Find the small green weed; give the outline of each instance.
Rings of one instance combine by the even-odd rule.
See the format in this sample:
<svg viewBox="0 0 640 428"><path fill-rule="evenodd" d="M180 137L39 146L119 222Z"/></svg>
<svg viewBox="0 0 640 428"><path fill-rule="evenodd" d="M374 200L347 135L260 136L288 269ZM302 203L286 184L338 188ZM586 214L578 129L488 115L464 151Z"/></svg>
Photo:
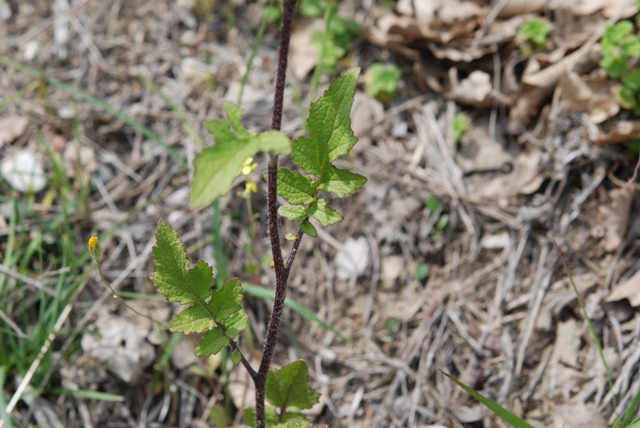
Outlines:
<svg viewBox="0 0 640 428"><path fill-rule="evenodd" d="M622 86L616 95L616 99L620 106L633 111L635 115L640 115L640 68L632 67L632 60L640 58L640 38L634 32L634 24L629 20L624 20L612 25L607 25L605 29L601 42L602 50L602 58L599 64L607 73L610 78L615 79L619 79Z"/></svg>
<svg viewBox="0 0 640 428"><path fill-rule="evenodd" d="M368 94L384 102L389 102L396 92L401 75L401 69L397 66L393 64L387 64L375 63L370 66L365 73L364 77L365 85L365 89Z"/></svg>
<svg viewBox="0 0 640 428"><path fill-rule="evenodd" d="M467 115L463 113L459 113L455 115L455 116L452 122L452 129L453 139L455 143L458 143L464 134L471 130L471 124L469 119Z"/></svg>
<svg viewBox="0 0 640 428"><path fill-rule="evenodd" d="M538 18L532 18L523 23L517 30L517 36L523 40L519 47L520 51L523 55L529 54L536 50L540 51L546 48L548 41L548 36L551 26L550 22L546 19Z"/></svg>

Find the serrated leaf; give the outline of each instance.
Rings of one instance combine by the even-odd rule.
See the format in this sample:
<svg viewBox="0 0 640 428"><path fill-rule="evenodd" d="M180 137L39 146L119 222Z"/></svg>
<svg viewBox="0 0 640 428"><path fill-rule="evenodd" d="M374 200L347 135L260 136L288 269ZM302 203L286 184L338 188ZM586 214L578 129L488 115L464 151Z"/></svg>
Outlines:
<svg viewBox="0 0 640 428"><path fill-rule="evenodd" d="M247 138L251 135L241 123L241 121L243 114L243 110L238 106L230 102L225 102L224 107L227 117L230 123L233 127L237 135L242 138Z"/></svg>
<svg viewBox="0 0 640 428"><path fill-rule="evenodd" d="M266 426L271 428L280 423L280 418L274 409L270 407L266 407L265 412ZM244 414L245 424L246 424L252 427L256 427L255 414L255 408L245 409ZM287 415L284 415L285 420Z"/></svg>
<svg viewBox="0 0 640 428"><path fill-rule="evenodd" d="M299 360L283 367L279 370L270 370L268 374L266 385L266 398L269 403L278 408L287 408L294 407L298 409L307 409L319 402L319 393L309 387L307 367L304 361Z"/></svg>
<svg viewBox="0 0 640 428"><path fill-rule="evenodd" d="M210 299L207 303L203 300L177 314L172 320L168 328L174 332L190 333L199 332L214 328L216 322L222 322L228 319L232 314L241 310L242 292L242 285L238 279L232 279L223 285L221 289L213 292L209 291ZM205 298L209 299L209 295Z"/></svg>
<svg viewBox="0 0 640 428"><path fill-rule="evenodd" d="M316 237L317 235L317 231L314 225L307 220L306 220L302 222L301 221L300 228L301 230L308 235L312 237Z"/></svg>
<svg viewBox="0 0 640 428"><path fill-rule="evenodd" d="M289 155L291 151L291 141L285 134L279 131L267 131L254 136L257 140L259 150L265 152L273 152L277 154Z"/></svg>
<svg viewBox="0 0 640 428"><path fill-rule="evenodd" d="M306 211L308 215L315 218L325 227L329 225L337 223L343 220L343 217L337 212L328 206L328 199L319 199L312 204Z"/></svg>
<svg viewBox="0 0 640 428"><path fill-rule="evenodd" d="M195 354L200 357L207 357L211 355L219 353L221 349L229 345L230 339L224 335L222 329L216 328L204 332L201 340L195 350Z"/></svg>
<svg viewBox="0 0 640 428"><path fill-rule="evenodd" d="M286 421L286 422L271 426L271 428L307 428L311 427L311 423L308 419L304 417L299 413L291 413L286 415L284 419L288 419L290 416L292 419Z"/></svg>
<svg viewBox="0 0 640 428"><path fill-rule="evenodd" d="M243 312L237 312L229 317L223 327L218 327L204 332L202 338L195 351L196 355L202 357L206 357L210 355L219 353L221 349L229 345L229 341L234 338L248 326L248 316Z"/></svg>
<svg viewBox="0 0 640 428"><path fill-rule="evenodd" d="M315 199L315 195L318 186L309 178L304 176L298 172L294 172L286 168L281 168L278 172L278 194L286 199L293 204L311 204Z"/></svg>
<svg viewBox="0 0 640 428"><path fill-rule="evenodd" d="M243 164L246 158L255 156L258 151L272 151L278 154L288 154L290 150L290 141L286 135L278 131L270 131L256 135L251 135L240 123L242 110L230 103L226 103L225 108L229 122L233 125L235 133L227 122L219 121L205 122L205 125L214 136L216 140L215 146L204 149L194 161L195 171L191 187L190 203L195 209L211 202L216 198L225 194L230 190L234 180L240 173Z"/></svg>
<svg viewBox="0 0 640 428"><path fill-rule="evenodd" d="M215 146L204 149L194 161L195 171L191 187L190 202L192 207L196 208L206 205L218 197L226 194L230 189L234 179L239 175L242 166L246 158L255 156L258 150L257 143L250 139L239 139L233 136L231 140L218 140Z"/></svg>
<svg viewBox="0 0 640 428"><path fill-rule="evenodd" d="M286 206L280 206L278 210L278 214L292 221L304 221L307 217L307 211L305 207L300 205L290 205Z"/></svg>
<svg viewBox="0 0 640 428"><path fill-rule="evenodd" d="M367 179L360 175L344 169L339 169L332 166L329 171L325 180L319 184L318 188L324 191L333 193L340 197L343 197L349 194L355 193L358 190L366 183Z"/></svg>
<svg viewBox="0 0 640 428"><path fill-rule="evenodd" d="M211 267L201 261L194 269L190 270L186 251L176 231L164 221L160 221L157 228L156 237L157 242L153 249L156 271L151 275L151 279L159 293L163 294L169 301L185 304L197 304L202 302L210 296L210 290L215 284Z"/></svg>
<svg viewBox="0 0 640 428"><path fill-rule="evenodd" d="M291 155L295 164L319 178L321 183L330 165L336 158L345 154L353 147L357 140L350 127L350 112L360 69L353 69L346 72L339 78L334 81L322 97L312 104L307 122L310 134L309 138L301 138L292 142L292 150Z"/></svg>

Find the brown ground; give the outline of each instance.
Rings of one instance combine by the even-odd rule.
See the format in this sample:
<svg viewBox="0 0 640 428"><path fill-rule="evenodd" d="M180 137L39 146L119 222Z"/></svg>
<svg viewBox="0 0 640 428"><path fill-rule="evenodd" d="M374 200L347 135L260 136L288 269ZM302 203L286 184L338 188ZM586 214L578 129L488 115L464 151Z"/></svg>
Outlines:
<svg viewBox="0 0 640 428"><path fill-rule="evenodd" d="M336 206L347 220L303 242L291 279L290 295L354 341L354 347L297 314L288 312L275 362L278 366L302 357L309 365L313 384L323 395L311 418L334 427L499 427L506 426L443 375L446 371L539 427L605 427L613 424L612 393L623 410L640 387L638 372L640 319L633 305L639 304L634 275L638 222L628 220L636 205L630 181L636 161L627 144L632 132L617 131L618 124L637 126L628 112L616 112L611 92L578 94L598 77L596 43L606 20L628 15L594 8L589 14L546 8L555 25L546 54L519 55L513 20L526 15L492 16L486 2L474 2L480 8L450 25L428 34L412 26L411 9L388 32L380 22L391 12L369 8L371 0L345 1L343 15L357 18L368 33L348 57L349 67L389 61L402 66L403 78L398 94L385 106L361 93L352 118L360 143L342 164L369 178L360 193ZM0 22L0 53L91 94L148 127L190 163L200 148L159 94L147 88L138 76L144 76L175 104L186 121L208 145L214 142L201 125L204 120L221 118L225 94L240 81L260 20L262 5L243 1L218 1L209 16L197 17L191 1L8 1L13 16ZM79 223L78 253L91 233L102 234L122 221L103 246L105 275L120 290L150 293L151 252L157 220L165 219L179 230L193 260L211 260L212 208L195 211L187 207L189 176L185 168L141 132L66 91L50 86L45 95L32 90L1 113L29 117L29 135L0 149L3 156L20 147L47 153L35 141L39 139L62 153L75 142L83 148L83 169L93 174L89 223ZM66 326L84 333L80 347L59 359L51 385L122 394L124 402L107 402L50 393L20 403L14 415L23 426L168 427L210 426L209 410L230 398L234 409L253 393L242 368L233 368L229 391L224 391L219 359L198 362L191 359L194 340L179 343L168 370L161 370L161 336L152 327L111 300L95 274L73 306ZM268 28L245 90L246 125L252 130L268 130L276 60L276 28ZM223 234L229 249L228 275L271 287L271 271L247 275L248 219L239 186L221 201ZM593 340L554 243L561 249L601 341L616 384L610 389ZM0 96L5 97L32 83L35 79L4 63L0 68ZM269 305L252 297L245 302L256 338L262 337ZM474 127L457 146L452 143L451 123L457 111L466 111ZM292 136L301 134L299 112L289 89L283 129ZM367 262L359 275L343 280L336 273L336 260L350 257ZM265 216L255 222L258 258L268 251ZM154 317L169 319L171 306L136 300L141 310L153 310ZM560 65L557 76L539 76L533 64L546 71L577 52L580 59ZM257 213L264 209L266 187L262 179L252 205ZM292 78L288 82L305 97L311 80ZM102 363L96 343L101 336L113 353ZM492 79L468 86L471 71L480 71ZM493 24L512 25L490 41ZM433 213L424 202L435 195L441 204ZM63 333L53 344L58 351L67 338ZM249 354L259 357L258 339ZM265 159L254 176L260 179ZM16 390L8 385L5 400ZM437 226L445 214L449 224Z"/></svg>

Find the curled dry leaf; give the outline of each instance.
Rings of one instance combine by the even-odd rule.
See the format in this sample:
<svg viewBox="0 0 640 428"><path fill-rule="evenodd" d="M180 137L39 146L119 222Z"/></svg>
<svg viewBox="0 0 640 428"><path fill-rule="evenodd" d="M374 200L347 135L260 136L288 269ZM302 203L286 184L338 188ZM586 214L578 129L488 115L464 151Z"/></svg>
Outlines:
<svg viewBox="0 0 640 428"><path fill-rule="evenodd" d="M601 243L607 252L616 251L624 241L626 231L628 226L632 200L634 195L634 189L630 187L626 188L617 188L610 190L608 194L610 202L609 204L599 206L599 211L601 223L605 226L606 230Z"/></svg>
<svg viewBox="0 0 640 428"><path fill-rule="evenodd" d="M560 99L560 105L570 111L586 111L594 124L599 124L614 116L620 111L620 107L614 98L620 86L610 79L603 73L599 73L595 77L587 76L580 76L574 72L566 70L560 81L561 96Z"/></svg>
<svg viewBox="0 0 640 428"><path fill-rule="evenodd" d="M0 119L0 148L4 145L13 141L19 137L23 135L26 130L28 123L27 117L21 116L9 116L4 118Z"/></svg>
<svg viewBox="0 0 640 428"><path fill-rule="evenodd" d="M462 104L479 107L487 107L491 105L491 99L490 95L492 90L491 76L485 72L477 70L470 73L468 77L464 79L458 84L455 72L451 80L452 88L450 95L452 98Z"/></svg>
<svg viewBox="0 0 640 428"><path fill-rule="evenodd" d="M628 279L622 283L617 285L613 292L604 300L608 303L618 302L627 299L633 308L640 307L640 270Z"/></svg>
<svg viewBox="0 0 640 428"><path fill-rule="evenodd" d="M593 141L596 145L605 145L626 142L633 138L640 136L640 120L625 120L614 123L610 129L604 130L602 134Z"/></svg>
<svg viewBox="0 0 640 428"><path fill-rule="evenodd" d="M324 31L324 25L323 20L312 18L303 18L295 21L289 48L289 67L294 76L299 80L303 80L312 69L316 66L320 49L312 42L313 34L317 31Z"/></svg>

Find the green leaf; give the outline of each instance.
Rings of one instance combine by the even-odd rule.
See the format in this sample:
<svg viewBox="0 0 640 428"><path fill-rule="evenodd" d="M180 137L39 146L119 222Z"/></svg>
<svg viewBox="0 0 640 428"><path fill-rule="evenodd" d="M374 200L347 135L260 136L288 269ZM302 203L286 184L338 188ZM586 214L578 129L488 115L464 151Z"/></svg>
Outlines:
<svg viewBox="0 0 640 428"><path fill-rule="evenodd" d="M297 409L307 409L319 402L319 393L309 387L307 368L305 361L299 360L283 367L279 370L270 370L267 378L266 387L266 398L269 403L279 408L288 408L293 407Z"/></svg>
<svg viewBox="0 0 640 428"><path fill-rule="evenodd" d="M640 89L640 68L637 68L624 75L621 80L622 84L633 91L638 92Z"/></svg>
<svg viewBox="0 0 640 428"><path fill-rule="evenodd" d="M481 394L472 389L454 377L446 373L441 371L442 375L443 374L471 395L504 421L510 424L515 428L535 428L525 421L498 404L486 398Z"/></svg>
<svg viewBox="0 0 640 428"><path fill-rule="evenodd" d="M344 169L339 169L331 166L326 176L325 181L319 183L318 188L324 191L333 193L340 197L343 197L349 194L355 193L358 190L366 183L367 179L360 175Z"/></svg>
<svg viewBox="0 0 640 428"><path fill-rule="evenodd" d="M232 362L236 365L240 363L242 355L240 351L237 348L231 355Z"/></svg>
<svg viewBox="0 0 640 428"><path fill-rule="evenodd" d="M434 195L429 195L425 201L425 205L431 215L434 215L440 206L440 201L438 197Z"/></svg>
<svg viewBox="0 0 640 428"><path fill-rule="evenodd" d="M286 426L286 422L302 416L298 413L286 413L281 416L274 409L270 407L266 407L265 412L266 426L270 428L277 428ZM245 409L244 414L245 424L246 424L252 427L256 427L255 418L255 408ZM307 421L307 425L304 425L305 428L309 425L310 421Z"/></svg>
<svg viewBox="0 0 640 428"><path fill-rule="evenodd" d="M243 113L242 109L238 106L230 102L225 102L224 107L227 117L230 123L234 129L237 135L242 138L246 138L251 135L241 123L240 121L242 118Z"/></svg>
<svg viewBox="0 0 640 428"><path fill-rule="evenodd" d="M616 78L620 76L627 68L627 59L623 57L617 56L606 56L600 61L599 65L606 70L608 75L612 78Z"/></svg>
<svg viewBox="0 0 640 428"><path fill-rule="evenodd" d="M157 242L153 249L156 271L150 276L159 293L163 294L169 301L185 304L203 304L205 299L210 296L210 289L215 286L215 280L212 273L212 268L202 261L192 270L189 269L189 261L184 247L176 231L164 221L160 221L157 228L156 237Z"/></svg>
<svg viewBox="0 0 640 428"><path fill-rule="evenodd" d="M303 232L312 237L316 237L317 235L317 231L314 225L312 224L307 220L301 222L300 227Z"/></svg>
<svg viewBox="0 0 640 428"><path fill-rule="evenodd" d="M606 25L604 32L603 37L612 43L617 44L623 40L626 36L630 35L633 30L633 25L629 20L624 20L619 22L614 25Z"/></svg>
<svg viewBox="0 0 640 428"><path fill-rule="evenodd" d="M156 236L157 243L153 250L156 269L151 278L159 293L164 294L168 301L180 303L189 306L174 317L169 326L170 331L188 333L203 332L203 339L196 349L198 356L206 356L217 353L248 325L248 316L242 312L242 285L238 279L230 279L219 290L214 291L215 282L212 272L212 268L201 260L194 269L190 269L186 251L176 231L162 220L158 225Z"/></svg>
<svg viewBox="0 0 640 428"><path fill-rule="evenodd" d="M298 139L292 142L291 156L295 164L302 168L307 172L318 177L322 182L329 170L330 163L340 156L345 155L353 146L357 140L350 127L350 111L353 101L359 70L353 69L346 72L339 78L334 81L322 97L312 104L307 122L310 130L310 137Z"/></svg>
<svg viewBox="0 0 640 428"><path fill-rule="evenodd" d="M219 291L213 291L207 290L207 294L211 295L210 302L204 303L210 297L207 296L201 301L196 302L195 306L185 309L174 317L169 326L170 331L188 333L200 332L214 328L216 321L220 322L229 318L232 314L241 310L242 292L242 285L238 279L230 279ZM201 261L198 266L205 263Z"/></svg>
<svg viewBox="0 0 640 428"><path fill-rule="evenodd" d="M401 75L401 69L394 64L373 63L367 70L364 75L365 87L366 92L373 97L385 99L388 99L395 94Z"/></svg>
<svg viewBox="0 0 640 428"><path fill-rule="evenodd" d="M292 221L304 221L307 217L307 211L305 207L300 205L289 205L287 206L283 206L279 207L278 212L280 215Z"/></svg>
<svg viewBox="0 0 640 428"><path fill-rule="evenodd" d="M270 131L255 135L251 135L240 123L242 110L228 102L225 106L228 119L233 128L228 123L221 121L213 121L205 122L205 125L214 136L216 140L215 146L204 149L194 162L195 172L191 188L190 203L195 209L211 202L216 198L225 194L230 190L234 180L240 173L243 164L246 158L255 156L258 151L272 151L278 154L288 154L290 150L290 142L286 135L278 131Z"/></svg>
<svg viewBox="0 0 640 428"><path fill-rule="evenodd" d="M218 327L204 332L202 338L195 351L196 355L202 357L206 357L210 355L219 353L221 349L229 345L230 340L234 338L248 326L248 316L243 312L238 312L234 314L225 322L223 327Z"/></svg>
<svg viewBox="0 0 640 428"><path fill-rule="evenodd" d="M290 240L288 241L293 241L297 239L297 235L293 233L287 233L285 237L285 239Z"/></svg>
<svg viewBox="0 0 640 428"><path fill-rule="evenodd" d="M298 172L294 172L286 168L281 168L278 172L278 194L286 199L292 204L296 204L300 203L305 204L310 204L316 199L315 194L317 190L317 185L309 178L304 176Z"/></svg>
<svg viewBox="0 0 640 428"><path fill-rule="evenodd" d="M303 417L296 414L293 414L294 419L289 420L282 424L278 424L273 426L273 428L307 428L310 426L311 422L307 419Z"/></svg>
<svg viewBox="0 0 640 428"><path fill-rule="evenodd" d="M328 206L328 199L317 199L307 210L307 214L315 218L325 227L329 225L337 223L342 221L343 217L338 213L334 210Z"/></svg>
<svg viewBox="0 0 640 428"><path fill-rule="evenodd" d="M257 141L259 150L265 152L273 152L276 154L288 155L291 151L291 141L285 134L279 131L267 131L262 133L261 133L254 137Z"/></svg>

